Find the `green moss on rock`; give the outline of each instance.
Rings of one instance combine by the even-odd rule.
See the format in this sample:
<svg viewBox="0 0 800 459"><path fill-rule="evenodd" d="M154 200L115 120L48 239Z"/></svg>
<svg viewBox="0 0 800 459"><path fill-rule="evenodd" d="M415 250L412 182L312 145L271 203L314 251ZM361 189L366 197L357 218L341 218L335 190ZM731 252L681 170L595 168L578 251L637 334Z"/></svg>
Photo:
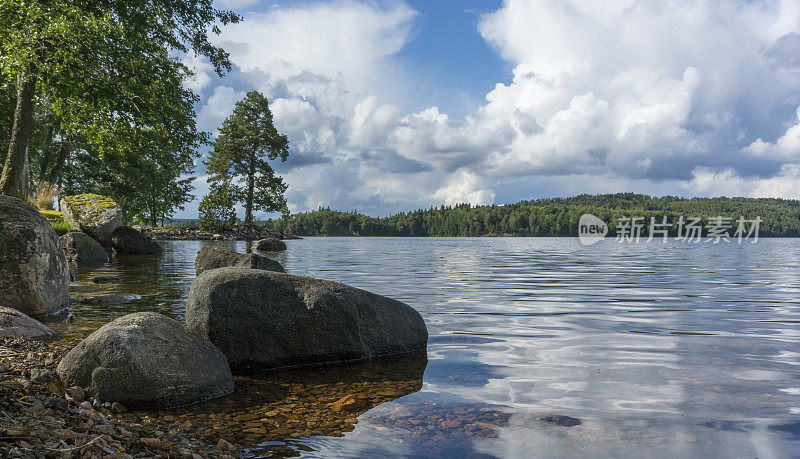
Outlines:
<svg viewBox="0 0 800 459"><path fill-rule="evenodd" d="M85 207L105 209L119 207L118 203L109 197L90 193L89 193L65 197L64 200L68 205L81 208Z"/></svg>
<svg viewBox="0 0 800 459"><path fill-rule="evenodd" d="M62 213L57 211L45 210L39 210L40 212L51 225L57 234L60 236L67 233L71 231L72 229L70 225L64 218Z"/></svg>
<svg viewBox="0 0 800 459"><path fill-rule="evenodd" d="M111 233L122 224L122 211L119 205L111 198L95 194L81 194L63 198L62 203L64 218L73 228L85 232L105 246L110 244Z"/></svg>

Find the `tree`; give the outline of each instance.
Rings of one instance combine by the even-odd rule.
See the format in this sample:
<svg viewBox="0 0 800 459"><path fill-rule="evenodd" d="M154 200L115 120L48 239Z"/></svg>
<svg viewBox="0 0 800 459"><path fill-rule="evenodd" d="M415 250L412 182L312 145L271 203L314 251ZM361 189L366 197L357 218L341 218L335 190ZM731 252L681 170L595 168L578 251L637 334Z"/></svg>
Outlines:
<svg viewBox="0 0 800 459"><path fill-rule="evenodd" d="M257 91L248 92L244 99L236 103L233 113L223 122L217 138L213 144L213 149L206 163L211 184L222 183L230 184L230 189L237 202L242 202L245 209L245 225L253 225L253 210L288 213L287 204L284 196L287 186L267 161L279 158L284 162L288 156L288 140L286 136L279 133L274 125L267 98Z"/></svg>
<svg viewBox="0 0 800 459"><path fill-rule="evenodd" d="M44 97L38 98L35 111L35 129L29 138L28 153L36 182L59 183L65 193L90 192L111 196L122 206L124 222L154 223L168 217L192 197L190 193L194 161L199 155L198 147L208 142L207 133L197 132L194 107L198 97L182 86L186 75L180 63L171 60L165 52L149 62L162 70L158 80L123 81L116 84L135 97L135 116L130 114L125 100L110 100L106 102L110 116L101 111L90 111L88 115L73 109L68 117L69 123L54 114L53 105L67 106L63 101L52 103Z"/></svg>
<svg viewBox="0 0 800 459"><path fill-rule="evenodd" d="M221 32L217 25L238 22L239 18L235 13L214 9L212 0L135 0L122 2L111 0L3 0L0 4L0 72L3 81L11 81L15 86L13 121L0 186L0 193L22 195L27 179L24 173L37 96L45 99L53 114L61 118L66 131L85 126L87 131L102 135L104 128L126 124L138 129L147 129L147 115L140 117L141 87L156 85L176 69L176 58L166 56L193 51L208 58L219 74L230 68L227 53L210 43L208 34ZM180 73L189 72L181 64ZM105 151L97 149L101 157Z"/></svg>
<svg viewBox="0 0 800 459"><path fill-rule="evenodd" d="M183 87L184 74L179 69L180 64L172 61L165 54L161 56L161 65L172 70L167 72L158 80L131 89L137 94L138 118L143 122L139 124L102 120L87 132L88 140L86 147L103 160L91 160L80 154L80 165L85 170L76 180L85 184L84 188L92 189L115 198L123 206L124 220L143 222L155 225L191 199L192 178L187 175L194 171L194 161L199 155L198 146L209 143L207 134L197 131L193 105L198 100L193 93Z"/></svg>
<svg viewBox="0 0 800 459"><path fill-rule="evenodd" d="M219 231L229 229L235 225L237 221L233 200L229 189L223 187L212 189L210 193L203 198L199 206L199 219L201 228L210 231Z"/></svg>

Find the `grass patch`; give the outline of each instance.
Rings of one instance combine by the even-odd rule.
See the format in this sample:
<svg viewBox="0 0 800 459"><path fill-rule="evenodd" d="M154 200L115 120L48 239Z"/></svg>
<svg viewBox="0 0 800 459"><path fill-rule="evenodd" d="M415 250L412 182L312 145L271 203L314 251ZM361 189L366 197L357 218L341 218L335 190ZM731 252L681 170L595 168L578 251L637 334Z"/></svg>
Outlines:
<svg viewBox="0 0 800 459"><path fill-rule="evenodd" d="M40 210L40 212L48 221L59 236L71 231L71 227L68 222L65 221L61 212L49 210Z"/></svg>

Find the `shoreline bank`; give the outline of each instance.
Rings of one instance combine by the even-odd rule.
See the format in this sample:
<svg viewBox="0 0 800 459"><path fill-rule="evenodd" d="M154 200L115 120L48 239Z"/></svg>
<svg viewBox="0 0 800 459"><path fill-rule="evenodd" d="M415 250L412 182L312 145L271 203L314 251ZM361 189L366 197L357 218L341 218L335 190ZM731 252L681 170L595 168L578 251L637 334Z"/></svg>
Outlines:
<svg viewBox="0 0 800 459"><path fill-rule="evenodd" d="M191 426L176 419L170 422L138 412L128 413L124 406L117 403L112 404L84 394L82 390L66 387L55 373L55 366L72 347L56 341L52 337L43 339L21 338L0 338L0 457L28 457L32 454L37 457L114 457L118 458L149 457L242 457L244 451L221 438L214 444L208 443L200 436L194 434Z"/></svg>
<svg viewBox="0 0 800 459"><path fill-rule="evenodd" d="M198 240L226 240L230 241L239 240L254 241L269 238L274 238L283 240L302 239L298 236L260 227L238 227L232 230L216 232L207 231L196 228L162 227L153 228L145 227L140 227L140 231L155 240L181 240L185 241Z"/></svg>

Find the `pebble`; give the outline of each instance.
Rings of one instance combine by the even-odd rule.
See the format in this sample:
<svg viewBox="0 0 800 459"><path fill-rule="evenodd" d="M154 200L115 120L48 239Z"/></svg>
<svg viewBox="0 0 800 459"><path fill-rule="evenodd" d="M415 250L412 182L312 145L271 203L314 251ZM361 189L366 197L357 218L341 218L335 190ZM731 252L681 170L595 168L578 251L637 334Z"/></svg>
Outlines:
<svg viewBox="0 0 800 459"><path fill-rule="evenodd" d="M441 421L440 425L444 428L447 429L451 429L456 428L461 426L461 422L460 421L452 420L443 420L445 421Z"/></svg>
<svg viewBox="0 0 800 459"><path fill-rule="evenodd" d="M46 389L47 393L54 395L63 396L65 393L65 386L64 382L60 380L55 379L46 384Z"/></svg>
<svg viewBox="0 0 800 459"><path fill-rule="evenodd" d="M64 398L56 397L50 397L46 402L46 406L49 408L56 409L62 411L67 411L69 408L69 403Z"/></svg>
<svg viewBox="0 0 800 459"><path fill-rule="evenodd" d="M66 397L70 402L77 403L82 403L85 399L85 392L83 388L77 386L73 386L66 389Z"/></svg>
<svg viewBox="0 0 800 459"><path fill-rule="evenodd" d="M220 439L216 446L219 450L224 451L230 451L234 449L235 447L230 443L224 439Z"/></svg>
<svg viewBox="0 0 800 459"><path fill-rule="evenodd" d="M123 413L127 410L126 409L121 403L117 402L114 402L110 404L110 410L114 413Z"/></svg>
<svg viewBox="0 0 800 459"><path fill-rule="evenodd" d="M33 383L42 384L46 384L53 379L53 375L51 371L43 368L35 368L30 370L30 378Z"/></svg>

